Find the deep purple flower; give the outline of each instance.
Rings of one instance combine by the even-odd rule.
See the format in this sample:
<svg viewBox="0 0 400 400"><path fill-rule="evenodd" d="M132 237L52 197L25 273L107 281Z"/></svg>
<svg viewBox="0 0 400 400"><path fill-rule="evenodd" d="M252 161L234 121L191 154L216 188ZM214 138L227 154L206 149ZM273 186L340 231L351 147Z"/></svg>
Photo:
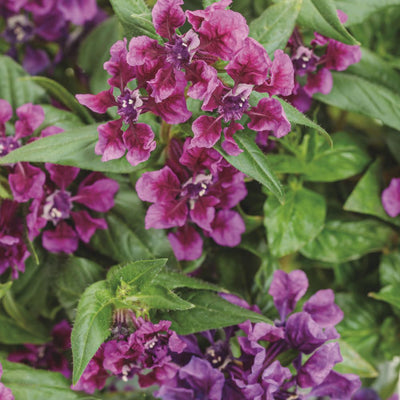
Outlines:
<svg viewBox="0 0 400 400"><path fill-rule="evenodd" d="M10 389L4 386L4 384L0 382L0 399L3 400L14 400L14 397ZM0 378L2 377L3 373L3 368L0 362Z"/></svg>
<svg viewBox="0 0 400 400"><path fill-rule="evenodd" d="M64 320L54 326L51 333L52 341L48 343L41 345L25 344L23 350L14 351L9 354L8 361L24 363L35 368L45 369L62 373L67 378L71 378L71 367L69 362L64 353L71 347L70 341L71 327L67 321Z"/></svg>
<svg viewBox="0 0 400 400"><path fill-rule="evenodd" d="M144 173L137 182L136 189L141 200L153 203L148 209L145 220L146 229L152 228L163 229L178 227L177 231L169 234L169 239L177 259L196 259L201 255L202 239L189 223L193 223L203 230L205 234L210 236L219 244L232 247L239 243L245 227L240 215L229 209L236 205L244 198L247 192L243 181L243 174L232 167L213 149L202 149L190 147L190 139L187 139L182 150L180 143L176 141L171 144L170 158L167 162L167 166L158 171Z"/></svg>
<svg viewBox="0 0 400 400"><path fill-rule="evenodd" d="M193 356L187 365L179 369L178 373L174 380L161 386L157 393L156 391L156 396L165 400L175 400L186 399L195 400L199 399L220 400L222 399L222 391L225 379L224 375L219 370L214 368L205 360Z"/></svg>
<svg viewBox="0 0 400 400"><path fill-rule="evenodd" d="M4 273L8 268L11 268L11 275L13 279L18 278L19 272L25 272L25 261L29 256L30 254L24 241L24 228L22 219L18 214L19 205L14 201L5 199L0 204L0 275Z"/></svg>
<svg viewBox="0 0 400 400"><path fill-rule="evenodd" d="M356 393L352 396L351 400L381 400L380 396L378 394L375 390L368 388L360 388L360 389L356 391Z"/></svg>
<svg viewBox="0 0 400 400"><path fill-rule="evenodd" d="M97 229L107 229L107 222L102 218L94 218L85 210L73 211L74 203L78 203L94 211L105 212L111 209L114 204L114 196L120 186L113 180L105 177L100 173L95 172L90 174L81 182L75 195L67 190L79 173L79 168L45 163L45 167L50 176L46 191L40 199L35 199L29 208L30 212L27 217L27 222L30 240L33 240L50 221L55 228L55 230L45 229L42 238L43 247L52 252L72 253L78 248L79 238L87 244ZM74 228L68 223L72 219Z"/></svg>
<svg viewBox="0 0 400 400"><path fill-rule="evenodd" d="M393 178L390 183L390 184L382 193L382 204L387 214L391 217L397 217L400 213L400 178Z"/></svg>

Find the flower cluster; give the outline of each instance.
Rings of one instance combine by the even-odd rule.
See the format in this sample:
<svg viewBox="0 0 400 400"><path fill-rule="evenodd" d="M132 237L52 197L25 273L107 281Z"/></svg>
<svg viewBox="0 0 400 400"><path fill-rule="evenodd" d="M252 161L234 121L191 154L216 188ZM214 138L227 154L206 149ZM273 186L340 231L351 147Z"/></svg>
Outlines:
<svg viewBox="0 0 400 400"><path fill-rule="evenodd" d="M168 237L174 252L178 260L191 260L199 258L202 254L203 240L194 227L200 228L206 236L210 236L218 245L234 247L241 242L241 235L245 230L245 226L240 214L230 209L235 206L248 194L244 182L244 175L225 161L219 153L212 149L191 147L189 137L183 144L175 139L171 141L169 148L169 157L164 168L158 171L146 172L137 181L136 190L140 199L153 203L148 209L145 220L145 228L166 229L177 227L177 231L169 233Z"/></svg>
<svg viewBox="0 0 400 400"><path fill-rule="evenodd" d="M71 368L68 360L65 355L65 352L71 348L70 338L71 334L71 325L65 320L64 320L54 326L51 332L52 340L51 342L41 345L25 344L24 349L11 352L8 357L8 361L23 363L39 369L45 369L62 373L67 378L71 378Z"/></svg>
<svg viewBox="0 0 400 400"><path fill-rule="evenodd" d="M95 0L87 0L83 1L75 0L3 0L0 6L0 16L5 19L5 28L1 35L9 45L7 54L15 59L20 60L22 50L22 66L31 74L37 74L49 67L53 63L58 62L62 57L62 52L65 51L65 47L71 45L71 38L69 34L70 24L83 25L93 20L97 17L101 17ZM59 43L59 52L52 61L43 46L36 45L43 41Z"/></svg>
<svg viewBox="0 0 400 400"><path fill-rule="evenodd" d="M18 271L24 271L24 262L29 254L23 241L24 224L18 215L17 204L30 202L26 223L28 230L28 236L31 241L44 230L42 237L43 246L47 251L56 252L72 253L78 248L79 240L88 243L96 230L108 228L106 222L103 218L94 218L85 210L76 210L76 203L97 212L107 212L114 206L114 197L119 188L118 183L97 172L91 173L82 180L77 189L68 190L78 176L81 169L74 167L45 163L45 168L50 177L41 169L26 162L19 162L12 165L5 166L11 192L15 201L4 201L0 207L1 232L0 247L3 257L0 263L0 274L8 267L13 268L13 278L18 277ZM14 134L6 134L6 124L13 116L12 107L7 101L0 99L0 158L24 144L23 140L33 141L38 138L32 136L45 120L43 107L29 103L21 106L16 110L18 119L15 123ZM49 126L41 131L40 138L60 133L64 130L54 126ZM51 223L55 228L51 229Z"/></svg>
<svg viewBox="0 0 400 400"><path fill-rule="evenodd" d="M360 379L355 375L350 374L344 375L333 371L334 365L342 361L338 342L331 341L339 337L334 327L343 317L343 313L334 302L334 294L330 289L318 291L305 303L301 312L292 313L298 301L307 291L308 281L304 272L297 270L288 274L282 271L276 271L269 291L281 318L273 324L244 322L237 327L224 328L225 338L216 340L216 331L202 333L209 343L204 351L194 336L183 337L187 344L182 353L176 356L175 360L181 367L173 379L161 385L157 395L164 399L174 399L182 397L190 399L207 398L218 400L227 398L236 400L247 399L306 399L325 396L330 399L343 400L349 399L360 386ZM239 357L233 356L230 346L230 341L239 328L246 334L237 336L241 352ZM243 301L230 295L229 300L239 305L243 305ZM279 360L286 359L287 363L283 366ZM307 355L307 360L303 362L303 355ZM293 369L288 368L291 359Z"/></svg>
<svg viewBox="0 0 400 400"><path fill-rule="evenodd" d="M361 50L359 45L348 45L314 32L314 38L311 42L311 47L305 47L299 31L295 29L288 43L291 53L291 57L294 67L295 73L297 77L306 77L306 83L303 85L297 80L292 95L287 98L295 107L304 112L310 108L312 95L316 93L328 94L332 90L333 80L330 70L340 71L344 71L351 65L360 61L361 57ZM341 23L345 23L347 19L347 15L339 9L338 16Z"/></svg>
<svg viewBox="0 0 400 400"><path fill-rule="evenodd" d="M142 318L131 315L131 321L118 321L112 333L114 338L102 345L88 365L79 381L72 389L77 390L82 390L88 393L92 393L97 389L102 389L105 385L106 380L111 374L126 381L135 375L139 375L139 383L143 388L169 380L177 373L179 366L172 362L172 353L180 354L186 346L185 342L179 338L175 332L170 330L171 321L161 321L155 324ZM134 332L130 333L129 325L133 325Z"/></svg>
<svg viewBox="0 0 400 400"><path fill-rule="evenodd" d="M232 1L222 0L202 10L184 12L182 8L183 0L158 0L152 11L153 23L162 43L146 36L133 37L129 43L129 51L126 50L126 40L115 43L111 50L111 59L103 65L111 77L108 81L111 88L96 95L86 94L77 95L78 100L95 112L105 113L109 107L116 106L121 118L99 126L99 141L96 147L96 154L101 154L103 161L119 158L127 152L127 159L133 166L148 159L155 147L154 134L149 126L138 122L139 115L149 111L160 117L168 124L179 124L187 121L192 115L187 108L185 95L202 102L201 111L217 113L217 116L201 115L192 123L193 137L190 147L210 148L224 135L222 146L228 154L236 155L241 152L233 137L236 132L245 128L239 121L249 119L247 127L257 132L271 132L278 138L290 132L290 125L279 101L271 96L276 95L287 96L291 94L294 84L293 66L289 57L280 50L276 50L273 62L263 47L253 39L248 37L249 29L243 16L227 8ZM250 96L253 90L267 95L254 106L250 107ZM177 31L188 21L190 29L182 35ZM226 79L219 78L219 72L225 73ZM134 86L134 90L128 87L129 83ZM228 84L227 79L234 82Z"/></svg>

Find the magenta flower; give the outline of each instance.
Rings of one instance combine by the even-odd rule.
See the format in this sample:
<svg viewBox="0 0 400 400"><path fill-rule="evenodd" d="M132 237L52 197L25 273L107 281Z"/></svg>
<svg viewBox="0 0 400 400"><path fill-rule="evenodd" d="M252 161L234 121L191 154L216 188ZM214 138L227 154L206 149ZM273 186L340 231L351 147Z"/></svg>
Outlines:
<svg viewBox="0 0 400 400"><path fill-rule="evenodd" d="M18 119L15 123L15 132L13 136L7 136L5 132L5 123L11 119L13 114L11 106L6 100L0 99L0 157L4 156L22 145L21 139L31 136L36 129L43 123L45 117L43 107L28 103L17 108L16 112ZM14 198L17 202L26 202L33 198L39 198L43 192L43 186L45 179L45 174L40 169L25 162L20 162L10 167L9 180L10 187Z"/></svg>
<svg viewBox="0 0 400 400"><path fill-rule="evenodd" d="M349 66L360 61L361 57L361 53L360 46L354 45L348 45L326 37L316 32L314 34L314 38L311 42L311 48L305 46L298 30L296 28L292 36L289 41L289 47L291 51L291 56L295 70L295 74L300 77L306 76L306 84L302 87L298 81L292 95L286 95L291 103L301 111L304 112L310 108L312 95L316 93L328 94L332 90L333 80L330 70L342 71L346 70ZM338 9L338 14L339 18L342 23L346 22L348 16ZM316 54L319 47L324 47L324 54L320 56Z"/></svg>
<svg viewBox="0 0 400 400"><path fill-rule="evenodd" d="M144 173L139 179L136 185L137 194L141 200L153 203L148 209L145 220L145 228L166 229L178 227L177 231L170 233L168 237L177 258L189 260L198 258L202 251L202 239L192 225L197 225L207 236L211 236L215 242L221 245L233 247L240 243L241 235L245 230L245 226L239 214L229 209L236 205L245 197L247 193L243 180L244 175L229 165L215 150L194 148L190 147L190 139L187 139L183 147L177 141L171 142L170 157L165 167L158 171Z"/></svg>
<svg viewBox="0 0 400 400"><path fill-rule="evenodd" d="M13 400L15 399L10 389L4 386L4 384L0 382L0 399L5 400ZM3 374L3 368L0 362L0 379Z"/></svg>
<svg viewBox="0 0 400 400"><path fill-rule="evenodd" d="M42 243L44 248L52 252L73 253L78 247L79 239L87 244L97 229L107 229L107 222L102 218L94 218L85 210L73 211L74 203L78 203L96 212L106 212L114 206L114 196L120 186L113 180L105 177L100 173L95 172L90 174L81 182L75 195L66 189L72 183L79 173L79 168L45 163L45 167L50 176L44 195L39 199L35 199L29 208L30 212L27 217L27 223L30 241L34 239L50 221L53 225L55 230L45 229L42 236Z"/></svg>
<svg viewBox="0 0 400 400"><path fill-rule="evenodd" d="M25 272L25 261L30 255L23 238L24 238L24 228L22 219L18 214L19 205L14 201L4 199L0 205L0 275L4 273L9 267L12 271L11 275L13 279L18 278L19 272Z"/></svg>
<svg viewBox="0 0 400 400"><path fill-rule="evenodd" d="M391 217L397 217L400 213L400 178L393 178L390 183L390 184L382 193L382 204L387 214Z"/></svg>

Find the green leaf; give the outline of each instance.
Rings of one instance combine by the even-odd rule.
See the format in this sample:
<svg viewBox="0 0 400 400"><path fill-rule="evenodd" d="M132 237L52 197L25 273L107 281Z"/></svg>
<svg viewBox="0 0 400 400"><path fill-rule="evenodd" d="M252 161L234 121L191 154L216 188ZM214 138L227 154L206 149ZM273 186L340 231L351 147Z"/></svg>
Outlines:
<svg viewBox="0 0 400 400"><path fill-rule="evenodd" d="M319 194L302 187L294 187L287 191L285 202L281 205L274 197L269 197L264 205L265 224L269 246L273 255L279 257L289 254L298 250L316 237L323 228L326 214L326 205L325 198Z"/></svg>
<svg viewBox="0 0 400 400"><path fill-rule="evenodd" d="M385 286L377 293L370 293L369 296L375 299L380 300L386 302L390 304L398 309L400 309L400 283L397 283L397 284Z"/></svg>
<svg viewBox="0 0 400 400"><path fill-rule="evenodd" d="M356 351L353 347L343 340L339 340L340 347L340 351L343 358L343 361L338 364L334 368L337 372L345 374L350 373L355 374L362 378L374 378L378 376L378 371Z"/></svg>
<svg viewBox="0 0 400 400"><path fill-rule="evenodd" d="M85 125L80 118L74 114L68 111L57 108L50 105L41 105L45 113L45 120L39 129L43 129L49 126L56 126L61 128L65 130L73 129Z"/></svg>
<svg viewBox="0 0 400 400"><path fill-rule="evenodd" d="M83 121L89 124L94 122L94 120L91 116L87 109L79 103L71 93L65 88L57 82L51 79L45 77L37 76L33 77L27 78L43 88L49 95L64 105L68 108L74 113Z"/></svg>
<svg viewBox="0 0 400 400"><path fill-rule="evenodd" d="M29 102L36 103L40 102L45 97L45 93L42 88L30 81L23 78L28 76L27 72L18 64L8 56L0 56L0 74L1 78L0 85L0 98L8 101L14 110L18 107Z"/></svg>
<svg viewBox="0 0 400 400"><path fill-rule="evenodd" d="M249 319L253 322L264 322L274 324L270 320L262 315L237 306L225 300L216 294L208 291L189 291L179 294L183 299L196 306L190 310L182 311L171 311L167 313L158 312L157 316L161 319L166 319L172 321L171 329L175 330L179 334L184 335L211 329L215 329L229 326L244 322Z"/></svg>
<svg viewBox="0 0 400 400"><path fill-rule="evenodd" d="M284 49L293 31L297 17L301 7L302 0L287 0L271 6L270 6L257 18L252 21L249 26L249 35L258 41L267 51L271 57L275 50L280 49Z"/></svg>
<svg viewBox="0 0 400 400"><path fill-rule="evenodd" d="M398 130L400 123L400 95L373 80L366 79L356 75L345 72L332 72L333 78L333 87L330 93L326 95L318 94L314 95L315 98L327 104L349 111L356 112L381 121L385 124Z"/></svg>
<svg viewBox="0 0 400 400"><path fill-rule="evenodd" d="M267 158L255 143L255 133L250 131L246 131L239 134L234 138L238 144L243 150L243 152L236 156L227 155L219 145L217 149L223 155L226 160L236 168L259 182L269 190L282 202L284 197L284 191L279 181L275 176L268 164Z"/></svg>
<svg viewBox="0 0 400 400"><path fill-rule="evenodd" d="M323 35L328 37L350 45L354 45L359 44L357 40L351 36L341 23L338 17L335 5L333 0L303 0L302 7L298 19L298 23L302 26L309 28Z"/></svg>
<svg viewBox="0 0 400 400"><path fill-rule="evenodd" d="M305 126L314 129L323 136L332 148L333 144L331 137L327 131L323 128L308 118L302 113L294 107L281 98L277 98L280 102L286 115L286 116L290 123Z"/></svg>
<svg viewBox="0 0 400 400"><path fill-rule="evenodd" d="M1 363L3 367L2 383L11 390L16 400L69 400L93 400L97 398L81 392L73 391L70 387L70 380L64 377L61 373L36 369L27 366L19 363L10 362L1 358Z"/></svg>
<svg viewBox="0 0 400 400"><path fill-rule="evenodd" d="M23 344L27 343L36 344L42 344L48 342L50 338L48 335L42 335L36 332L29 330L24 329L21 325L14 320L4 315L0 315L0 343L10 345Z"/></svg>
<svg viewBox="0 0 400 400"><path fill-rule="evenodd" d="M144 0L110 0L113 9L123 27L128 40L135 36L145 35L154 39L158 39L158 35L156 34L154 26L153 26L151 13Z"/></svg>
<svg viewBox="0 0 400 400"><path fill-rule="evenodd" d="M346 201L343 207L346 210L375 216L399 226L400 226L400 217L392 218L386 213L382 205L381 195L383 190L382 173L380 160L378 160L372 164L364 175L360 180Z"/></svg>
<svg viewBox="0 0 400 400"><path fill-rule="evenodd" d="M161 286L155 285L157 286L146 287L143 292L137 293L132 296L125 297L127 301L139 302L139 304L147 306L149 309L168 310L186 310L191 309L195 306L189 302L184 300L178 296L173 292Z"/></svg>
<svg viewBox="0 0 400 400"><path fill-rule="evenodd" d="M155 258L155 256L147 243L142 240L143 238L132 231L128 227L120 218L110 212L106 217L108 228L107 230L98 230L93 236L90 243L93 248L101 254L108 256L117 262L129 262L133 260L148 259Z"/></svg>
<svg viewBox="0 0 400 400"><path fill-rule="evenodd" d="M400 0L334 0L337 8L345 12L348 16L348 20L345 25L347 26L355 24L359 24L363 22L370 16L390 6L400 5Z"/></svg>
<svg viewBox="0 0 400 400"><path fill-rule="evenodd" d="M71 320L74 320L78 303L82 294L87 287L102 278L102 268L96 263L88 259L76 257L69 257L66 261L62 262L58 265L58 273L54 281L55 291L57 298Z"/></svg>
<svg viewBox="0 0 400 400"><path fill-rule="evenodd" d="M182 288L201 289L214 291L221 292L225 290L218 286L202 280L179 273L170 271L172 272L161 272L157 277L157 284L171 290L178 288Z"/></svg>
<svg viewBox="0 0 400 400"><path fill-rule="evenodd" d="M122 282L130 286L131 289L139 292L147 286L151 284L165 266L167 259L157 259L155 260L142 260L128 263L127 265L121 266L116 266L110 270L107 276L107 281L114 292Z"/></svg>
<svg viewBox="0 0 400 400"><path fill-rule="evenodd" d="M86 289L79 302L76 317L71 336L71 344L73 356L73 384L76 384L90 361L102 343L106 340L110 333L110 328L112 320L112 303L113 299L111 294L107 287L106 281L99 281Z"/></svg>
<svg viewBox="0 0 400 400"><path fill-rule="evenodd" d="M345 179L362 172L370 161L370 158L364 147L363 143L355 138L354 134L350 134L345 132L338 132L333 135L333 147L330 147L322 137L309 135L308 148L304 156L297 155L296 157L284 154L272 154L268 157L274 171L278 173L282 173L301 174L303 179L308 181L323 182L331 182Z"/></svg>
<svg viewBox="0 0 400 400"><path fill-rule="evenodd" d="M13 281L11 281L4 283L0 283L0 300L10 289L13 283Z"/></svg>
<svg viewBox="0 0 400 400"><path fill-rule="evenodd" d="M89 77L89 85L92 93L97 93L109 89L110 85L106 82L110 76L104 68L104 63L110 59L110 47L118 40L123 38L121 26L117 18L114 16L107 19L92 30L83 41L79 48L78 55L78 64ZM101 42L101 46L97 45Z"/></svg>
<svg viewBox="0 0 400 400"><path fill-rule="evenodd" d="M303 255L309 258L333 263L354 260L359 258L366 254L380 250L386 246L390 237L394 233L389 227L375 220L366 219L359 221L348 221L334 220L328 221L320 234L312 241L300 250Z"/></svg>
<svg viewBox="0 0 400 400"><path fill-rule="evenodd" d="M382 256L381 261L379 267L380 280L382 285L400 284L400 251L396 251Z"/></svg>
<svg viewBox="0 0 400 400"><path fill-rule="evenodd" d="M94 154L94 148L98 138L97 125L91 125L83 127L78 127L53 136L45 137L23 146L17 149L0 159L0 164L7 164L21 161L54 163L62 165L68 165L90 170L124 173L128 173L136 170L126 161L125 157L117 160L113 160L106 162L101 162L101 156Z"/></svg>

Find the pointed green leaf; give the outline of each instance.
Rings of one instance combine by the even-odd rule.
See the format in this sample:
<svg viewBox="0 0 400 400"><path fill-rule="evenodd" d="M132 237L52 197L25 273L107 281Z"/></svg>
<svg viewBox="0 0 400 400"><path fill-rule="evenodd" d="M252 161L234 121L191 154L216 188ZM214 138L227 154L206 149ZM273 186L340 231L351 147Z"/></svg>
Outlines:
<svg viewBox="0 0 400 400"><path fill-rule="evenodd" d="M264 322L273 324L273 322L262 315L237 306L225 300L216 294L208 291L188 291L179 295L184 299L190 303L194 304L194 308L184 311L171 311L167 313L158 312L157 316L161 319L166 319L172 321L171 329L175 330L179 334L184 335L206 330L220 328L241 323L249 319L253 322Z"/></svg>
<svg viewBox="0 0 400 400"><path fill-rule="evenodd" d="M23 327L13 319L4 315L0 315L0 343L9 345L24 344L28 343L35 344L43 344L49 341L50 337L47 335L43 335L38 332L28 330Z"/></svg>
<svg viewBox="0 0 400 400"><path fill-rule="evenodd" d="M10 289L13 283L13 281L11 281L4 283L0 283L0 300Z"/></svg>
<svg viewBox="0 0 400 400"><path fill-rule="evenodd" d="M271 58L275 50L280 49L284 49L293 31L297 17L301 8L302 0L285 0L269 7L257 18L252 21L249 26L249 35L255 39L264 46Z"/></svg>
<svg viewBox="0 0 400 400"><path fill-rule="evenodd" d="M400 284L400 250L383 255L380 262L379 269L380 281L382 285Z"/></svg>
<svg viewBox="0 0 400 400"><path fill-rule="evenodd" d="M269 197L264 205L265 223L268 241L272 254L278 258L296 251L301 248L317 236L324 226L326 211L326 205L325 198L319 194L302 187L298 187L289 189L286 194L285 202L281 204L273 197Z"/></svg>
<svg viewBox="0 0 400 400"><path fill-rule="evenodd" d="M64 165L68 165L90 170L124 173L128 173L134 171L134 167L131 166L124 157L120 159L106 162L101 162L101 156L94 154L94 148L98 138L97 125L91 125L83 127L78 127L53 136L45 137L25 145L13 151L6 156L0 159L0 165L13 163L21 161L36 162L46 162Z"/></svg>
<svg viewBox="0 0 400 400"><path fill-rule="evenodd" d="M298 23L303 26L311 29L319 33L328 37L350 45L354 45L359 44L357 40L353 38L341 23L337 15L337 12L335 4L333 0L303 0L302 7L298 19Z"/></svg>
<svg viewBox="0 0 400 400"><path fill-rule="evenodd" d="M76 384L88 364L102 343L106 340L110 333L110 327L112 322L113 298L108 288L106 281L99 281L86 289L79 302L76 317L71 336L71 344L73 356L73 384Z"/></svg>
<svg viewBox="0 0 400 400"><path fill-rule="evenodd" d="M70 388L71 384L69 379L65 378L61 373L36 369L30 367L23 364L11 362L1 359L1 363L3 367L3 375L1 379L2 383L11 390L16 400L94 400L99 398L80 392L74 391Z"/></svg>
<svg viewBox="0 0 400 400"><path fill-rule="evenodd" d="M202 280L179 273L170 271L172 272L161 272L157 277L157 284L171 290L184 287L194 289L201 289L221 292L225 290L218 286Z"/></svg>
<svg viewBox="0 0 400 400"><path fill-rule="evenodd" d="M157 259L155 260L142 260L128 263L127 265L121 266L117 266L110 270L107 276L107 280L112 290L116 290L122 281L136 291L139 292L144 288L152 283L157 276L164 267L168 259Z"/></svg>
<svg viewBox="0 0 400 400"><path fill-rule="evenodd" d="M89 124L94 123L94 120L91 116L86 107L82 106L69 91L57 82L51 79L45 77L38 76L27 78L43 88L49 95L71 110L75 114L80 117L81 120Z"/></svg>
<svg viewBox="0 0 400 400"><path fill-rule="evenodd" d="M144 0L110 0L113 9L123 27L128 40L133 37L143 35L156 39L158 38L153 25L151 13Z"/></svg>
<svg viewBox="0 0 400 400"><path fill-rule="evenodd" d="M390 304L398 309L400 309L400 285L398 282L397 284L385 286L377 293L369 293L370 297L386 302Z"/></svg>
<svg viewBox="0 0 400 400"><path fill-rule="evenodd" d="M227 155L219 145L217 149L231 165L256 180L263 185L277 197L279 201L283 201L284 196L284 192L279 180L278 180L269 166L267 157L264 154L255 143L255 133L250 131L245 131L237 135L235 139L238 144L243 150L243 152L236 156Z"/></svg>
<svg viewBox="0 0 400 400"><path fill-rule="evenodd" d="M41 106L45 113L45 119L43 123L39 128L39 130L43 129L49 126L56 126L65 130L74 129L78 127L83 127L84 125L83 121L76 115L71 112L45 104Z"/></svg>
<svg viewBox="0 0 400 400"><path fill-rule="evenodd" d="M144 291L127 297L126 300L135 302L137 301L141 304L146 305L149 309L168 310L187 310L191 309L195 306L189 302L184 300L170 290L158 285L154 286L146 287Z"/></svg>

